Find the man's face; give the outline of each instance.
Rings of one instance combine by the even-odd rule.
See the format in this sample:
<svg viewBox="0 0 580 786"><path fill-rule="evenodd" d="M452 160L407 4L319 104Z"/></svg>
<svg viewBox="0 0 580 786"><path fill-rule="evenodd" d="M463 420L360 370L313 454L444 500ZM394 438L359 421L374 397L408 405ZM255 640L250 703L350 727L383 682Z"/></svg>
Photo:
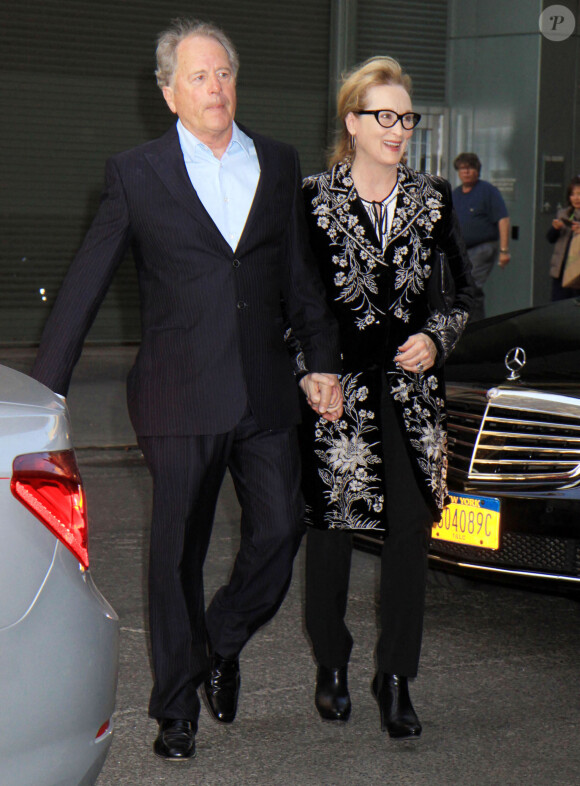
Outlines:
<svg viewBox="0 0 580 786"><path fill-rule="evenodd" d="M199 139L209 146L225 147L229 141L236 107L236 93L235 78L225 49L216 39L200 36L190 36L182 41L177 48L177 66L171 85L163 88L163 95L171 111L177 114L184 126Z"/></svg>
<svg viewBox="0 0 580 786"><path fill-rule="evenodd" d="M476 183L479 177L478 171L475 167L465 166L460 166L457 171L460 180L463 186L469 188L473 187Z"/></svg>

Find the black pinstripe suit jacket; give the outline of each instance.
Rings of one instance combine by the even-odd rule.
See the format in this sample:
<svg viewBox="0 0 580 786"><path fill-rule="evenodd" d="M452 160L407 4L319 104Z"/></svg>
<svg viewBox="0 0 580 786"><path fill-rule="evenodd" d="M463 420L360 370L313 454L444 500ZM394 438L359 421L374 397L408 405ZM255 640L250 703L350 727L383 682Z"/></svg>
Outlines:
<svg viewBox="0 0 580 786"><path fill-rule="evenodd" d="M340 371L336 325L325 304L324 295L307 247L298 156L293 148L244 130L254 141L262 173L248 219L235 252L228 245L202 205L188 177L175 126L161 138L110 158L106 166L106 183L99 210L67 274L46 325L32 375L52 389L65 395L86 335L128 246L132 245L137 268L141 302L142 342L128 381L129 413L138 436L223 433L236 426L248 403L261 428L286 428L299 420L298 392L283 339L285 317L303 346L308 368L320 371Z"/></svg>

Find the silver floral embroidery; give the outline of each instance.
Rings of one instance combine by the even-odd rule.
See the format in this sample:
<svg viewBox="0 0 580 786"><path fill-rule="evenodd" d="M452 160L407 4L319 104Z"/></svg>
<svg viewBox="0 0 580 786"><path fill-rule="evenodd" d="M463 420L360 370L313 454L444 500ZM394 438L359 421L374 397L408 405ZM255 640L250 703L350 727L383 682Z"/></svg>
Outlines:
<svg viewBox="0 0 580 786"><path fill-rule="evenodd" d="M440 312L435 312L427 321L423 331L429 334L438 342L440 350L444 359L448 358L462 334L468 321L468 312L458 309L453 309L447 314Z"/></svg>
<svg viewBox="0 0 580 786"><path fill-rule="evenodd" d="M384 257L371 240L376 235L365 229L364 207L360 207L361 224L357 217L357 197L347 164L341 163L327 173L309 178L306 182L322 230L331 240L331 255L324 264L331 263L334 292L329 294L352 309L352 324L346 314L344 323L372 331L388 308L390 320L409 324L417 301L424 303L426 286L432 271L432 252L446 208L445 192L438 180L399 166L397 204ZM318 421L317 439L326 439L316 457L327 500L325 524L332 527L377 526L370 511L376 511L381 526L384 517L382 491L371 454L381 463L380 432L370 436L366 431L368 410L359 407L355 395L356 418L350 424L351 414L347 408L340 423L330 425L322 419ZM392 395L403 416L406 435L420 471L437 507L443 506L447 492L446 419L443 390L438 387L439 370L420 376L386 365ZM443 359L452 351L467 322L467 311L453 307L448 313L432 312L420 330L433 338ZM348 369L356 368L356 358L350 357ZM370 494L360 499L356 508L354 494ZM364 340L385 340L381 334ZM377 276L387 268L388 275Z"/></svg>
<svg viewBox="0 0 580 786"><path fill-rule="evenodd" d="M336 165L330 173L324 173L305 179L306 184L318 188L312 203L318 226L324 230L339 250L332 258L333 264L342 269L333 279L338 292L335 300L351 304L357 315L354 322L360 331L378 322L385 313L373 297L377 295L376 268L385 264L381 249L373 244L367 236L356 215L351 214L351 204L357 198L348 163L344 162ZM411 319L409 305L414 297L423 291L430 274L429 252L424 246L424 241L432 236L435 223L441 219L443 203L440 196L427 177L415 172L410 180L408 170L400 164L398 173L399 193L387 248L393 244L393 263L395 274L394 289L397 295L389 307L394 316L407 324Z"/></svg>
<svg viewBox="0 0 580 786"><path fill-rule="evenodd" d="M413 185L408 184L409 174L407 169L401 166L398 173L400 190L403 196L398 200L389 243L394 245L393 260L395 275L394 291L398 293L391 303L390 309L396 318L408 323L411 317L409 305L416 296L424 290L431 272L431 267L428 261L430 252L425 246L425 241L432 237L435 223L441 219L443 204L441 196L433 187L429 179L420 173L413 173Z"/></svg>
<svg viewBox="0 0 580 786"><path fill-rule="evenodd" d="M338 251L332 257L332 262L339 270L334 278L334 284L338 291L336 300L350 304L356 313L355 324L361 330L378 322L385 313L371 297L378 294L375 269L384 263L381 249L374 246L367 237L363 227L359 223L358 216L351 214L351 203L358 197L352 180L347 174L350 170L347 163L338 164L331 173L325 173L305 179L306 183L317 187L317 192L312 201L313 213L317 218L317 225L326 231L333 244L338 247Z"/></svg>
<svg viewBox="0 0 580 786"><path fill-rule="evenodd" d="M446 417L443 398L439 393L439 383L435 375L417 375L401 371L390 373L390 386L393 397L404 404L403 415L406 430L416 454L419 465L426 477L438 507L443 507L447 491L446 483L447 469L447 433L445 423Z"/></svg>
<svg viewBox="0 0 580 786"><path fill-rule="evenodd" d="M372 451L379 441L367 442L369 435L381 438L375 421L376 413L363 406L369 391L358 382L361 375L346 374L341 381L344 399L344 418L333 423L321 418L317 420L315 432L315 451L320 463L318 473L326 489L324 493L328 503L324 519L329 528L347 528L351 529L370 528L382 529L382 523L372 517L372 513L381 513L384 503L384 497L381 478L371 465L383 464L381 458ZM369 511L369 517L364 516L356 507L361 501Z"/></svg>

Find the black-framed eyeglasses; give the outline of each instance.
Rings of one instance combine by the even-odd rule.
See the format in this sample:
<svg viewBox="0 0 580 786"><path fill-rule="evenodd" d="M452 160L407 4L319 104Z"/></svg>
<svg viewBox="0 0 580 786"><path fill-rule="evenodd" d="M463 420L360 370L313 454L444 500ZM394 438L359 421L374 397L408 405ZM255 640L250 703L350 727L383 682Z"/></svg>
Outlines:
<svg viewBox="0 0 580 786"><path fill-rule="evenodd" d="M401 115L392 110L382 110L360 110L355 112L355 114L362 115L373 115L379 124L385 128L391 128L400 120L403 128L406 130L412 130L418 124L421 119L421 115L416 113L410 112Z"/></svg>

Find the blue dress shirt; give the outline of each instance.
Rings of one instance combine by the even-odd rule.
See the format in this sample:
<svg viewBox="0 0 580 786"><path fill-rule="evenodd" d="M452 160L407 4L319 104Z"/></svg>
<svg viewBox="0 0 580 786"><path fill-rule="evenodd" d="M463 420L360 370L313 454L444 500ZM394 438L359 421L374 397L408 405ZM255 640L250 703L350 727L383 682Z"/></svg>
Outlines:
<svg viewBox="0 0 580 786"><path fill-rule="evenodd" d="M187 171L192 184L205 208L226 241L235 250L243 231L254 197L260 175L260 168L257 155L253 141L234 124L230 142L221 159L217 158L209 148L184 127L178 119L177 129Z"/></svg>

